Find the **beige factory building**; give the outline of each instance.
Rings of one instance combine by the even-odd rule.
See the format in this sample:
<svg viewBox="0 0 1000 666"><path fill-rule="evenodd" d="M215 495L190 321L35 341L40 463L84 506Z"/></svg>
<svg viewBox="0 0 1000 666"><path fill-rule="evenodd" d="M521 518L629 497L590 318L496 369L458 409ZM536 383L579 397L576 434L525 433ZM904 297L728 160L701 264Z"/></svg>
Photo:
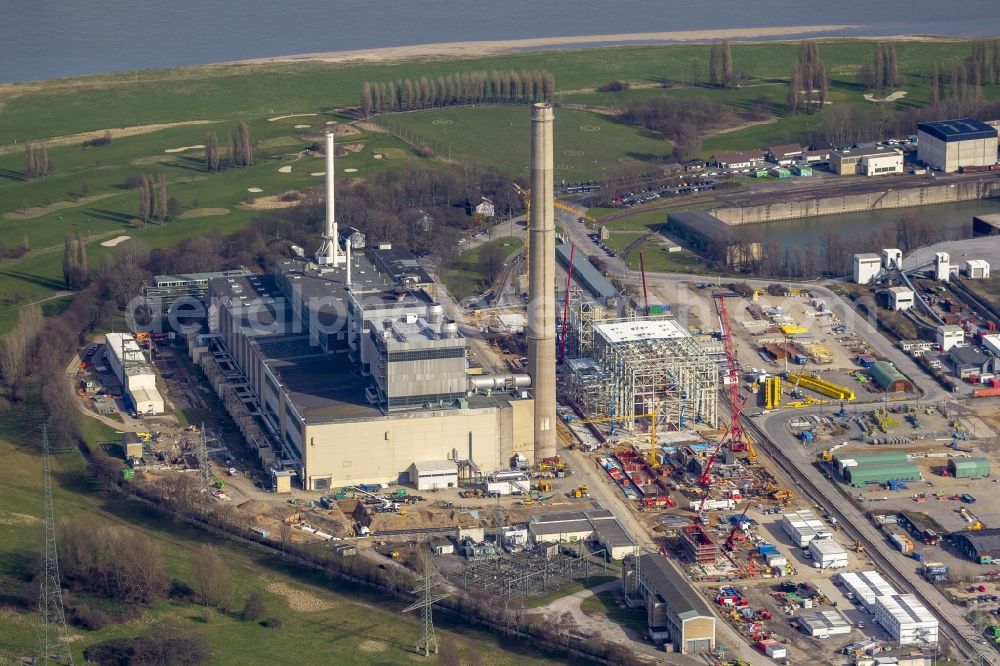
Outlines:
<svg viewBox="0 0 1000 666"><path fill-rule="evenodd" d="M998 156L998 132L996 128L979 120L967 119L950 120L922 123L918 123L918 159L933 168L946 173L958 171L962 167L976 167L996 164Z"/></svg>
<svg viewBox="0 0 1000 666"><path fill-rule="evenodd" d="M256 445L265 464L292 472L304 489L321 491L345 485L406 482L413 463L452 460L464 474L508 468L515 453L533 461L533 402L525 375L465 377L466 340L424 291L403 289L358 253L349 259L354 277L348 290L346 266L322 268L302 260L284 260L271 275L222 277L209 284L210 335L201 336L194 352L247 438Z"/></svg>
<svg viewBox="0 0 1000 666"><path fill-rule="evenodd" d="M860 175L871 176L903 173L903 155L901 151L880 146L841 150L830 151L830 167L833 172L842 175Z"/></svg>

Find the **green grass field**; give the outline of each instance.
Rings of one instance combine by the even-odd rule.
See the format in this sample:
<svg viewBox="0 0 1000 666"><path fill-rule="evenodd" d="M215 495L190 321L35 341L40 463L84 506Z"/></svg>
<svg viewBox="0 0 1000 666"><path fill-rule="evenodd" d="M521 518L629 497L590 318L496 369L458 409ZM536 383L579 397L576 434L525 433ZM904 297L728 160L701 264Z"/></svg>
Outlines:
<svg viewBox="0 0 1000 666"><path fill-rule="evenodd" d="M384 124L420 137L421 142L436 144L441 154L462 162L490 164L511 175L527 176L529 169L530 133L529 106L484 106L429 110L392 115L380 120ZM654 162L668 156L671 149L668 143L652 134L618 122L607 116L573 109L557 109L554 126L555 162L555 177L557 181L578 182L599 178L606 173L618 170L624 164L637 161Z"/></svg>
<svg viewBox="0 0 1000 666"><path fill-rule="evenodd" d="M480 253L486 245L495 245L501 247L508 259L523 248L524 244L522 239L514 237L501 237L488 242L474 249L460 253L453 266L445 271L444 282L453 298L460 300L481 293L484 289L482 268L480 260Z"/></svg>
<svg viewBox="0 0 1000 666"><path fill-rule="evenodd" d="M618 602L619 596L613 592L600 592L592 596L588 597L581 602L581 610L587 615L593 617L607 617L610 621L630 630L641 633L648 630L646 613L642 610L638 610L620 607Z"/></svg>
<svg viewBox="0 0 1000 666"><path fill-rule="evenodd" d="M323 653L338 664L411 664L417 658L412 649L420 631L417 617L399 614L404 602L388 600L365 588L335 581L273 555L234 544L199 529L179 522L142 503L104 493L91 478L81 454L70 448L52 455L55 512L58 520L85 520L92 524L116 524L155 538L163 550L168 576L184 580L189 575L195 547L209 542L219 550L232 575L231 599L223 610L165 600L155 603L143 618L91 632L70 628L75 663L82 663L84 647L115 637L134 636L146 631L152 622L162 620L203 632L213 648L213 664L291 663L311 661ZM39 454L40 427L34 410L17 410L4 416L0 428L0 453L9 469L0 488L0 595L8 592L13 580L29 580L37 571L41 534L41 467ZM434 618L441 634L454 644L461 662L510 665L560 662L523 646L510 644L438 613ZM4 609L4 629L0 633L0 663L13 663L33 654L35 643L35 614ZM284 627L278 631L238 619L237 613L251 591L261 592L270 615L282 620ZM85 418L88 442L114 441L115 433ZM310 609L293 600L287 589L297 592L315 608ZM66 604L71 606L78 597L67 591Z"/></svg>
<svg viewBox="0 0 1000 666"><path fill-rule="evenodd" d="M639 253L642 252L642 262L647 272L692 272L695 268L705 269L699 259L691 254L686 250L676 253L667 253L664 239L657 234L633 248L625 259L626 265L633 270L640 270L640 260ZM620 257L622 251L643 235L641 233L631 232L612 233L606 243L610 247L618 252Z"/></svg>
<svg viewBox="0 0 1000 666"><path fill-rule="evenodd" d="M788 77L799 43L767 42L733 45L734 66L751 78L746 87L724 90L688 85L693 77L705 79L708 45L637 46L519 53L478 59L432 60L369 64L282 63L225 65L92 76L0 86L0 243L9 248L28 242L32 250L23 259L0 262L0 333L9 329L23 303L52 298L61 287L61 246L66 233L84 234L92 267L109 251L99 243L119 235L129 235L151 248L171 245L184 237L212 232L229 233L247 224L258 212L241 205L250 196L264 197L321 183L322 160L294 155L319 138L330 120L346 118L336 111L357 104L361 83L482 70L546 70L556 76L556 101L574 107L556 111L556 178L572 182L594 178L631 162L652 164L670 155L670 145L653 134L617 123L609 116L627 100L662 95L684 98L704 96L738 110L767 98L778 121L735 129L703 139L704 156L721 149L752 148L804 138L822 122L822 114L786 117L783 107ZM383 121L434 145L451 160L491 164L513 176L527 174L529 113L525 107L477 106L389 115ZM926 78L935 63L964 58L972 51L969 41L896 42L897 56L908 96L894 103L897 109L926 102ZM167 149L203 144L207 131L215 131L223 144L235 120L244 118L261 146L259 163L251 168L209 175L200 166L201 148L166 154ZM864 103L856 71L872 57L873 42L865 40L820 40L818 49L830 72L830 101ZM179 221L134 229L137 195L122 188L125 177L140 173L167 175L169 196L177 197L186 210ZM412 146L385 134L365 133L340 139L361 146L340 159L338 167L361 179L383 169L395 169L415 153ZM83 131L193 121L206 124L172 126L116 140L108 147L83 149L78 140L57 140ZM43 179L22 181L24 141L47 140L54 173ZM613 79L623 79L638 87L622 93L597 93L594 89ZM611 222L613 230L639 229L649 224L638 210L635 217ZM1000 86L987 86L982 92L986 98L1000 98ZM278 173L278 167L291 165L292 173ZM262 188L260 195L250 195L248 188ZM270 123L267 119L295 114Z"/></svg>

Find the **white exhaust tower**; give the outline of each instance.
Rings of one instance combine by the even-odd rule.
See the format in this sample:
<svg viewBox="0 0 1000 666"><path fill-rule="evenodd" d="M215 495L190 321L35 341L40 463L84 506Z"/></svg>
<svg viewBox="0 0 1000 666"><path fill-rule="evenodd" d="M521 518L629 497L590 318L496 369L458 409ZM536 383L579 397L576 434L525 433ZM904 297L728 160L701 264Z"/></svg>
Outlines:
<svg viewBox="0 0 1000 666"><path fill-rule="evenodd" d="M344 257L339 253L338 227L335 216L334 161L335 144L333 132L327 132L326 137L326 146L325 150L326 158L326 218L322 245L316 256L318 264L328 266L337 266L344 262Z"/></svg>

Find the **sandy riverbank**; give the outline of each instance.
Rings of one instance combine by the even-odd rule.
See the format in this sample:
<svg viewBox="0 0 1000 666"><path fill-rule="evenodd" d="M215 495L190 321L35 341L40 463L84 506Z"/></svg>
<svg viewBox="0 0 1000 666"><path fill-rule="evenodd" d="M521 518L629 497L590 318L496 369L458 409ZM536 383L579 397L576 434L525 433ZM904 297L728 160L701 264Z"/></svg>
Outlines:
<svg viewBox="0 0 1000 666"><path fill-rule="evenodd" d="M565 46L621 45L629 43L686 42L706 42L720 39L751 40L808 35L836 36L837 32L865 27L861 25L813 25L766 28L676 31L575 36L489 41L469 41L316 53L283 56L237 61L243 63L293 62L312 61L333 63L346 62L383 62L434 57L479 57L527 50Z"/></svg>

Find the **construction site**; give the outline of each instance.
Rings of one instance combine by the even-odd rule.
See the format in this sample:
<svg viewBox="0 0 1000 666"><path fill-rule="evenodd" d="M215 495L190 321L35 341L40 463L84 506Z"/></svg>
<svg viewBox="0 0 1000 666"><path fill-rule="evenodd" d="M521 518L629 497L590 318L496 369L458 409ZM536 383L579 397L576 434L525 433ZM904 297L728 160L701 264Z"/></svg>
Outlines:
<svg viewBox="0 0 1000 666"><path fill-rule="evenodd" d="M524 306L468 311L446 301L440 287L407 251L385 245L367 248L360 233L337 231L330 178L326 225L315 259L299 248L268 275L200 274L215 313L200 335L144 337L166 416L131 415L123 402L121 451L133 480L170 489L180 481L240 510L242 536L276 547L291 542L411 569L428 552L451 588L537 613L584 612L576 591L600 586L631 644L737 663L740 650L786 663L843 663L843 653L862 661L904 645L933 650L938 639L927 626L900 628L903 613L927 614L894 580L866 604L841 580L887 568L860 539L844 534L842 504L853 504L894 548L898 568L931 561L934 579L962 599L967 580L982 576L982 544L950 545L949 534L986 533L1000 521L990 506L974 505L976 492L986 492L1000 422L974 408L926 400L920 377L819 294L801 289L678 281L674 293L648 283L640 253L640 284L621 290L571 243L556 246L552 189L552 110L542 104L532 108L532 187L524 259L510 262L511 279L523 293ZM82 353L80 404L99 412L94 395L126 390L93 368L96 351L87 347ZM777 446L783 459L822 470L842 498L831 501L775 460ZM577 617L584 635L601 635L606 629ZM837 636L840 655L818 641ZM206 428L192 414L209 415Z"/></svg>

